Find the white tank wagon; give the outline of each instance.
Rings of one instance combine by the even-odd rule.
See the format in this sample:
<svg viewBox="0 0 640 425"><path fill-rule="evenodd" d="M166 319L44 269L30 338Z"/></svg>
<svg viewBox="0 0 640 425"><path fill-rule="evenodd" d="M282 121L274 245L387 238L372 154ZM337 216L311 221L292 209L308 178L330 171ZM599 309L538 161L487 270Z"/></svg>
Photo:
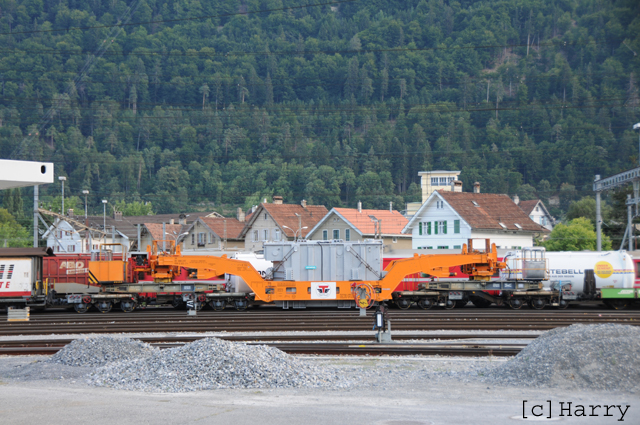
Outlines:
<svg viewBox="0 0 640 425"><path fill-rule="evenodd" d="M561 303L560 307L566 306L568 301L588 301L592 300L601 301L614 308L624 308L631 300L637 300L639 295L635 285L635 272L633 258L625 251L614 251L596 252L584 251L546 252L541 248L527 250L509 251L504 258L507 268L501 271L501 279L518 281L533 280L539 280L543 286L542 290L550 293L558 293Z"/></svg>

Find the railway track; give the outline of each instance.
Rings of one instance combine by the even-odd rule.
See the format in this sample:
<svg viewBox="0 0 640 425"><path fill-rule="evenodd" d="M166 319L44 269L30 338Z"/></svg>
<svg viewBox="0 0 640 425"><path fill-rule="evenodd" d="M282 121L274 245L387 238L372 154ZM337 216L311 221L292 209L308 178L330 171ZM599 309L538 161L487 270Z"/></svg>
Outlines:
<svg viewBox="0 0 640 425"><path fill-rule="evenodd" d="M447 342L409 343L378 344L359 341L325 342L327 341L306 342L302 341L284 342L281 337L264 338L260 341L248 342L254 338L239 337L233 338L224 337L223 339L244 340L250 345L270 345L290 354L327 355L442 355L469 356L513 356L526 346L526 343ZM0 342L0 355L52 355L65 347L71 339L59 340L16 340ZM180 337L148 337L144 338L136 338L162 349L171 348L199 339L195 337L188 338ZM274 343L273 338L279 338Z"/></svg>
<svg viewBox="0 0 640 425"><path fill-rule="evenodd" d="M373 322L373 312L369 311L366 317L360 317L357 311L318 310L314 311L290 311L258 309L243 312L227 311L220 312L202 311L195 316L187 316L186 312L169 309L155 309L151 311L135 311L131 313L112 312L108 314L90 313L82 315L63 311L32 314L29 322L0 322L0 336L94 333L191 332L271 332L304 331L371 331ZM601 323L613 323L633 325L640 324L640 311L586 310L539 311L535 310L470 310L390 310L388 317L391 321L393 330L413 331L434 330L546 330L578 323L592 324Z"/></svg>

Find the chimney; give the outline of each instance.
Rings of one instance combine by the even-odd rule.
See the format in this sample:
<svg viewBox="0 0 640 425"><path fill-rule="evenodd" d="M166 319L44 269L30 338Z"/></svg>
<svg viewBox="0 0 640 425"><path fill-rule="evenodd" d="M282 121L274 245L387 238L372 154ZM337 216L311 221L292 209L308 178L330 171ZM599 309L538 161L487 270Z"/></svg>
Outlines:
<svg viewBox="0 0 640 425"><path fill-rule="evenodd" d="M168 224L173 225L174 225L174 219L170 219L170 223Z"/></svg>
<svg viewBox="0 0 640 425"><path fill-rule="evenodd" d="M480 184L479 182L475 182L474 184L473 193L478 193L479 195L480 191Z"/></svg>
<svg viewBox="0 0 640 425"><path fill-rule="evenodd" d="M301 202L301 206L306 209L307 205L307 202L304 198Z"/></svg>
<svg viewBox="0 0 640 425"><path fill-rule="evenodd" d="M114 220L117 221L122 221L122 212L118 211L114 211Z"/></svg>
<svg viewBox="0 0 640 425"><path fill-rule="evenodd" d="M463 181L455 180L452 182L452 191L455 192L462 192Z"/></svg>
<svg viewBox="0 0 640 425"><path fill-rule="evenodd" d="M389 202L389 211L392 212L393 212L393 202Z"/></svg>
<svg viewBox="0 0 640 425"><path fill-rule="evenodd" d="M517 194L516 193L513 199L513 202L517 205L519 205L520 200Z"/></svg>
<svg viewBox="0 0 640 425"><path fill-rule="evenodd" d="M283 197L281 196L273 196L273 204L278 205L284 204L283 203ZM266 203L266 198L265 201Z"/></svg>
<svg viewBox="0 0 640 425"><path fill-rule="evenodd" d="M179 217L179 224L182 225L186 225L186 217L188 217L184 214L180 214Z"/></svg>
<svg viewBox="0 0 640 425"><path fill-rule="evenodd" d="M68 209L67 213L67 217L68 216L70 217L74 215L74 209Z"/></svg>
<svg viewBox="0 0 640 425"><path fill-rule="evenodd" d="M237 208L237 220L240 222L245 222L245 214L242 208Z"/></svg>
<svg viewBox="0 0 640 425"><path fill-rule="evenodd" d="M357 209L360 214L362 211L362 205L361 201L358 201L357 205Z"/></svg>
<svg viewBox="0 0 640 425"><path fill-rule="evenodd" d="M267 203L267 198L264 198L263 201L263 203Z"/></svg>

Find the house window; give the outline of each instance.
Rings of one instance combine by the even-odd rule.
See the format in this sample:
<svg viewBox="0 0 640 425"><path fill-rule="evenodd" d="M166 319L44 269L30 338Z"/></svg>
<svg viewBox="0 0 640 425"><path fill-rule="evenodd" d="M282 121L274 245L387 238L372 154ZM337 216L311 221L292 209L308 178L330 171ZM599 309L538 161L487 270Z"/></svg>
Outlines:
<svg viewBox="0 0 640 425"><path fill-rule="evenodd" d="M454 220L454 232L455 234L459 234L460 232L460 220Z"/></svg>
<svg viewBox="0 0 640 425"><path fill-rule="evenodd" d="M450 185L455 179L455 177L448 177L448 184Z"/></svg>
<svg viewBox="0 0 640 425"><path fill-rule="evenodd" d="M328 240L328 230L323 230L322 233L322 240Z"/></svg>
<svg viewBox="0 0 640 425"><path fill-rule="evenodd" d="M340 230L338 229L334 229L333 232L333 239L336 240L340 239Z"/></svg>
<svg viewBox="0 0 640 425"><path fill-rule="evenodd" d="M275 229L274 232L274 241L280 241L280 229Z"/></svg>
<svg viewBox="0 0 640 425"><path fill-rule="evenodd" d="M447 234L447 221L436 221L434 225L434 228L435 234Z"/></svg>
<svg viewBox="0 0 640 425"><path fill-rule="evenodd" d="M436 177L432 177L431 180L431 185L437 186L438 184L438 178Z"/></svg>
<svg viewBox="0 0 640 425"><path fill-rule="evenodd" d="M420 222L419 225L419 235L425 235L423 234L430 235L431 235L431 222Z"/></svg>
<svg viewBox="0 0 640 425"><path fill-rule="evenodd" d="M253 233L253 241L255 242L259 241L258 230L254 230Z"/></svg>
<svg viewBox="0 0 640 425"><path fill-rule="evenodd" d="M461 249L461 245L455 245L454 244L453 249Z"/></svg>
<svg viewBox="0 0 640 425"><path fill-rule="evenodd" d="M212 244L213 244L215 239L214 240L214 235L213 233L209 233L209 243Z"/></svg>
<svg viewBox="0 0 640 425"><path fill-rule="evenodd" d="M440 186L446 186L447 184L447 179L448 181L447 177L441 177L439 178Z"/></svg>
<svg viewBox="0 0 640 425"><path fill-rule="evenodd" d="M67 252L75 252L75 245L68 245Z"/></svg>
<svg viewBox="0 0 640 425"><path fill-rule="evenodd" d="M397 243L397 237L393 237L392 239L392 243Z"/></svg>
<svg viewBox="0 0 640 425"><path fill-rule="evenodd" d="M267 229L263 230L263 239L264 241L268 241L269 239L269 231L270 230Z"/></svg>
<svg viewBox="0 0 640 425"><path fill-rule="evenodd" d="M437 249L449 249L449 247L447 246L438 246Z"/></svg>
<svg viewBox="0 0 640 425"><path fill-rule="evenodd" d="M264 220L267 220L268 216L267 213L264 213Z"/></svg>
<svg viewBox="0 0 640 425"><path fill-rule="evenodd" d="M350 229L346 229L345 232L345 241L350 241Z"/></svg>
<svg viewBox="0 0 640 425"><path fill-rule="evenodd" d="M191 236L191 245L195 245L195 233L192 233Z"/></svg>
<svg viewBox="0 0 640 425"><path fill-rule="evenodd" d="M198 246L204 246L206 241L206 234L203 232L199 233L198 234Z"/></svg>

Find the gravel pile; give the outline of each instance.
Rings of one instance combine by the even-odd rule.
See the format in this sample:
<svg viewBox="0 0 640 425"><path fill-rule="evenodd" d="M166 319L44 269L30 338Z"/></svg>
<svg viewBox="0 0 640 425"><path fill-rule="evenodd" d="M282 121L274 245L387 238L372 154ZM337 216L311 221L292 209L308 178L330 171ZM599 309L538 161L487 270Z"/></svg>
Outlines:
<svg viewBox="0 0 640 425"><path fill-rule="evenodd" d="M544 387L562 387L597 390L611 390L636 391L640 390L640 327L612 324L585 325L576 324L566 328L557 328L543 334L526 347L512 360L492 368L478 369L478 376L485 382L495 384Z"/></svg>
<svg viewBox="0 0 640 425"><path fill-rule="evenodd" d="M149 356L158 350L150 345L139 341L124 337L101 336L97 337L76 339L52 356L48 361L52 363L58 363L70 366L83 367L94 367L103 366L109 363L114 362L143 358Z"/></svg>
<svg viewBox="0 0 640 425"><path fill-rule="evenodd" d="M211 389L232 388L285 388L300 387L304 388L317 387L346 388L351 385L336 368L317 366L312 363L291 356L276 348L265 346L255 346L231 342L215 338L207 338L198 340L180 347L157 351L149 356L124 362L111 363L99 369L91 376L90 383L99 386L107 386L119 389L160 392L182 392Z"/></svg>

